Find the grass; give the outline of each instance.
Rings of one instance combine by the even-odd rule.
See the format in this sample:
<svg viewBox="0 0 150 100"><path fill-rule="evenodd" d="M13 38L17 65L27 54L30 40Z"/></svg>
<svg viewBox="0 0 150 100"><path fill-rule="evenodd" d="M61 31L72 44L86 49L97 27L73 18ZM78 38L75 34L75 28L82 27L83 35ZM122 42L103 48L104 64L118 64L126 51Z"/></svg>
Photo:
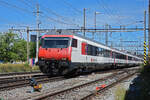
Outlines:
<svg viewBox="0 0 150 100"><path fill-rule="evenodd" d="M126 93L126 89L122 87L119 85L115 91L115 100L124 100L125 98Z"/></svg>
<svg viewBox="0 0 150 100"><path fill-rule="evenodd" d="M0 64L0 73L4 73L15 72L24 72L31 71L35 71L39 70L38 66L32 67L32 68L27 64Z"/></svg>

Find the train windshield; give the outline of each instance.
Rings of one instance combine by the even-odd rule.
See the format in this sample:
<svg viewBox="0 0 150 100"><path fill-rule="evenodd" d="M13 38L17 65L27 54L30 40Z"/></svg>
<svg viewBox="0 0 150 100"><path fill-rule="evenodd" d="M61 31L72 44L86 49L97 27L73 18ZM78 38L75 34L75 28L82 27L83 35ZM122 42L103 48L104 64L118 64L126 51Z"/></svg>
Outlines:
<svg viewBox="0 0 150 100"><path fill-rule="evenodd" d="M43 40L42 47L45 48L67 48L69 45L69 39L70 41L69 37L45 37Z"/></svg>

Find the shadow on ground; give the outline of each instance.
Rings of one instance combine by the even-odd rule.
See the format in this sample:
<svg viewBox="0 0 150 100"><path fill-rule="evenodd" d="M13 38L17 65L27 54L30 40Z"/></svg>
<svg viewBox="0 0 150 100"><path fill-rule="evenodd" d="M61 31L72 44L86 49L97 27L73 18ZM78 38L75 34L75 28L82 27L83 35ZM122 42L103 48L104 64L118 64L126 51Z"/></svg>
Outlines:
<svg viewBox="0 0 150 100"><path fill-rule="evenodd" d="M141 69L141 74L137 75L139 76L133 80L129 87L129 89L126 93L125 98L124 100L150 100L150 65L146 66Z"/></svg>

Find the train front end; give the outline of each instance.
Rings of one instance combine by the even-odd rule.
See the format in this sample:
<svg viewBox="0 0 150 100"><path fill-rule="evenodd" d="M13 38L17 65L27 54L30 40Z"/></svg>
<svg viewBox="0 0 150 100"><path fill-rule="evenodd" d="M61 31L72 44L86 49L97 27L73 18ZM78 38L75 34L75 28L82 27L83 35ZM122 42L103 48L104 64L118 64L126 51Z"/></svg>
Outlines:
<svg viewBox="0 0 150 100"><path fill-rule="evenodd" d="M41 72L51 75L64 75L66 72L68 68L71 61L71 37L73 36L69 35L44 35L41 40L40 49L39 47L38 63L39 67L41 71Z"/></svg>

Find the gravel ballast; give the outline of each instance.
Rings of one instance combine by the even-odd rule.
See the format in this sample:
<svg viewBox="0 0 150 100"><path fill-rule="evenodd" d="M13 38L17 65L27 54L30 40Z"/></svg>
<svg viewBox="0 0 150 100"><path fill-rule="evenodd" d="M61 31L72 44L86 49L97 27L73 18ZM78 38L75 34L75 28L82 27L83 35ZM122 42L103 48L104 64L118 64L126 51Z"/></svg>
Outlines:
<svg viewBox="0 0 150 100"><path fill-rule="evenodd" d="M131 83L132 85L132 81L138 76L136 75L133 76L129 78L130 79L125 80L113 87L101 94L94 97L93 100L116 100L116 96L115 92L116 92L118 87L120 87L126 90L128 90L130 85Z"/></svg>
<svg viewBox="0 0 150 100"><path fill-rule="evenodd" d="M42 91L40 92L28 93L30 92L32 88L30 86L19 88L14 89L9 91L4 91L0 92L0 97L4 99L11 100L18 100L29 97L35 95L41 95L41 93L44 94L42 93L47 93L47 92L51 93L61 90L73 87L74 86L75 86L91 81L101 78L105 77L112 74L113 73L106 73L104 74L92 74L85 76L80 76L76 78L73 78L65 80L54 82L46 83L42 84Z"/></svg>

